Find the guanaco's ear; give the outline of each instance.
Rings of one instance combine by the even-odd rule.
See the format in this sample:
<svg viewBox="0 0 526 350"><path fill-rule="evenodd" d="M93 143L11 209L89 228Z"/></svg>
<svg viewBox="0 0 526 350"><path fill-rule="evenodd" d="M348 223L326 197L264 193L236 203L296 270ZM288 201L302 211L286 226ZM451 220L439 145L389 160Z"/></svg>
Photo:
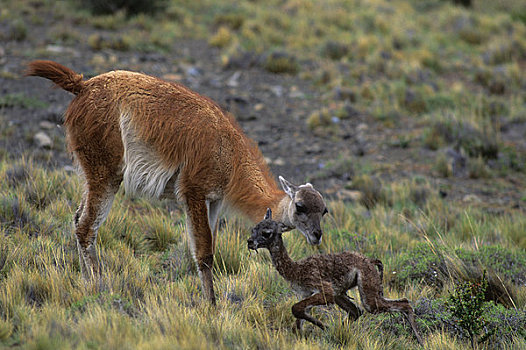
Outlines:
<svg viewBox="0 0 526 350"><path fill-rule="evenodd" d="M298 186L295 185L291 183L286 180L281 176L279 176L279 180L283 190L288 194L291 199L294 199L295 195L298 190Z"/></svg>
<svg viewBox="0 0 526 350"><path fill-rule="evenodd" d="M270 208L267 208L266 215L265 213L264 220L271 220L272 218L272 212Z"/></svg>

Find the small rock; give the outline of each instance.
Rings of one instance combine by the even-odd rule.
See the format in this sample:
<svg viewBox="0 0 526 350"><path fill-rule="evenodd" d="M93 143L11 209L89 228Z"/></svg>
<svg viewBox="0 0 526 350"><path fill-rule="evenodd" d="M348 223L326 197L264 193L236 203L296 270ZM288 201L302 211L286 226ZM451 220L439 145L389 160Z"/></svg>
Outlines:
<svg viewBox="0 0 526 350"><path fill-rule="evenodd" d="M483 201L476 195L472 194L467 194L469 195L465 195L462 200L467 203L479 203Z"/></svg>
<svg viewBox="0 0 526 350"><path fill-rule="evenodd" d="M70 165L67 165L63 167L63 170L66 172L74 172L72 173L76 172L76 168Z"/></svg>
<svg viewBox="0 0 526 350"><path fill-rule="evenodd" d="M282 97L283 95L284 90L282 86L278 85L274 85L269 88L272 93L277 97Z"/></svg>
<svg viewBox="0 0 526 350"><path fill-rule="evenodd" d="M34 143L40 148L48 148L48 149L52 147L53 143L50 137L45 133L41 131L41 132L36 133L33 138Z"/></svg>
<svg viewBox="0 0 526 350"><path fill-rule="evenodd" d="M318 154L323 153L323 150L321 146L317 144L313 144L308 146L305 148L305 153L308 154Z"/></svg>
<svg viewBox="0 0 526 350"><path fill-rule="evenodd" d="M54 124L54 126L58 124L62 124L63 120L63 114L67 107L67 105L59 104L57 103L47 109L43 112L42 119L46 120Z"/></svg>
<svg viewBox="0 0 526 350"><path fill-rule="evenodd" d="M163 79L170 81L179 81L183 79L183 76L181 74L173 73L168 73L163 75Z"/></svg>
<svg viewBox="0 0 526 350"><path fill-rule="evenodd" d="M193 77L197 77L201 75L201 73L199 69L193 66L186 68L186 74L189 76Z"/></svg>
<svg viewBox="0 0 526 350"><path fill-rule="evenodd" d="M237 71L227 80L226 85L229 87L234 87L232 88L239 86L239 78L241 75L241 71Z"/></svg>
<svg viewBox="0 0 526 350"><path fill-rule="evenodd" d="M257 111L259 111L263 109L264 108L264 104L262 103L258 103L254 106L254 110Z"/></svg>
<svg viewBox="0 0 526 350"><path fill-rule="evenodd" d="M289 97L292 98L305 98L305 94L299 90L295 89L289 93Z"/></svg>
<svg viewBox="0 0 526 350"><path fill-rule="evenodd" d="M59 54L71 53L73 49L58 45L47 45L46 47L46 51L50 53Z"/></svg>
<svg viewBox="0 0 526 350"><path fill-rule="evenodd" d="M44 120L39 123L39 126L40 128L49 130L54 128L56 126L52 122Z"/></svg>
<svg viewBox="0 0 526 350"><path fill-rule="evenodd" d="M282 166L285 165L285 161L281 158L278 158L276 159L271 163L278 166Z"/></svg>
<svg viewBox="0 0 526 350"><path fill-rule="evenodd" d="M357 127L356 130L359 132L366 131L368 129L368 125L364 123L360 123Z"/></svg>

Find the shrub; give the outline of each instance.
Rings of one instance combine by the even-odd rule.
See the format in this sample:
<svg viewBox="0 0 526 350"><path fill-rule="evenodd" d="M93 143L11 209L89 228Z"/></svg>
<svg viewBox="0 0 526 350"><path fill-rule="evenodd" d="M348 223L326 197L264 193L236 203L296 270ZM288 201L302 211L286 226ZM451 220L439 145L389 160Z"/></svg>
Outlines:
<svg viewBox="0 0 526 350"><path fill-rule="evenodd" d="M382 190L382 186L380 181L376 177L372 177L368 175L362 175L357 177L352 181L351 188L359 191L363 194L359 202L368 209L374 208L378 202L387 202L385 194Z"/></svg>
<svg viewBox="0 0 526 350"><path fill-rule="evenodd" d="M244 16L242 14L236 13L228 13L224 14L221 14L217 15L214 19L214 24L219 27L225 26L233 30L239 30L242 26L245 20Z"/></svg>
<svg viewBox="0 0 526 350"><path fill-rule="evenodd" d="M487 281L484 274L480 283L467 282L457 285L454 290L448 297L446 305L451 313L454 320L468 335L472 348L475 349L475 342L478 341L482 331L486 328L486 321L484 317L485 311L485 292L487 288ZM490 334L486 333L480 342L484 341Z"/></svg>
<svg viewBox="0 0 526 350"><path fill-rule="evenodd" d="M394 263L393 270L394 276L390 284L398 288L403 288L411 281L420 281L427 285L440 289L443 287L445 277L447 276L447 267L442 253L439 249L435 249L426 243L420 243L406 253L400 255L399 260Z"/></svg>
<svg viewBox="0 0 526 350"><path fill-rule="evenodd" d="M18 41L22 41L26 39L27 35L27 27L24 21L20 19L16 19L18 20L13 21L10 34L10 38L13 40Z"/></svg>
<svg viewBox="0 0 526 350"><path fill-rule="evenodd" d="M124 10L129 15L133 15L141 13L148 13L152 14L162 9L166 6L166 0L87 0L82 2L83 6L87 7L91 12L97 15L108 14L112 14Z"/></svg>
<svg viewBox="0 0 526 350"><path fill-rule="evenodd" d="M218 30L215 35L212 36L209 40L209 44L213 46L215 46L221 48L226 46L232 42L233 36L230 30L225 26L221 26Z"/></svg>
<svg viewBox="0 0 526 350"><path fill-rule="evenodd" d="M349 46L346 44L339 42L334 41L332 40L328 40L324 45L321 50L321 51L322 56L324 56L334 60L338 60L347 55L349 51Z"/></svg>
<svg viewBox="0 0 526 350"><path fill-rule="evenodd" d="M515 252L509 249L495 245L483 246L477 251L471 251L463 249L459 249L455 252L463 262L468 265L482 266L485 269L496 273L505 279L515 284L522 285L526 285L526 252L523 251Z"/></svg>
<svg viewBox="0 0 526 350"><path fill-rule="evenodd" d="M20 93L13 93L9 94L6 94L0 98L0 108L7 107L7 108L11 107L34 108L46 108L48 105L44 102L33 97L26 96Z"/></svg>
<svg viewBox="0 0 526 350"><path fill-rule="evenodd" d="M423 139L423 143L430 149L435 150L447 144L454 144L457 148L461 148L471 157L482 157L486 159L497 158L499 149L499 146L495 138L490 136L492 130L483 132L477 129L468 123L462 122L440 121L434 123L430 128L426 130Z"/></svg>
<svg viewBox="0 0 526 350"><path fill-rule="evenodd" d="M285 52L276 51L269 54L265 60L264 64L264 68L268 71L274 73L283 73L296 74L299 70L299 65L295 57Z"/></svg>
<svg viewBox="0 0 526 350"><path fill-rule="evenodd" d="M449 162L445 153L441 152L442 153L439 153L435 160L434 169L438 175L439 176L446 178L452 176L453 174L452 164Z"/></svg>
<svg viewBox="0 0 526 350"><path fill-rule="evenodd" d="M355 172L354 167L354 159L350 157L341 156L335 160L329 161L325 166L325 167L309 178L309 181L312 181L316 179L324 179L332 177L340 178L340 179L348 181L353 177Z"/></svg>
<svg viewBox="0 0 526 350"><path fill-rule="evenodd" d="M11 323L11 322L0 319L0 341L5 340L7 340L11 335L13 331L13 326Z"/></svg>
<svg viewBox="0 0 526 350"><path fill-rule="evenodd" d="M307 119L307 125L310 130L313 130L319 127L322 127L331 125L331 116L329 110L325 108L321 110L312 112Z"/></svg>
<svg viewBox="0 0 526 350"><path fill-rule="evenodd" d="M486 178L487 178L491 177L491 173L484 160L480 155L479 157L475 158L470 158L468 162L468 176L473 179Z"/></svg>
<svg viewBox="0 0 526 350"><path fill-rule="evenodd" d="M524 338L526 335L526 328L523 326L526 321L526 313L522 310L513 308L509 309L501 305L487 302L482 304L483 312L481 316L485 323L485 327L484 331L485 337L491 338L491 348L500 349L507 348L506 344L513 343L514 338ZM466 338L466 333L458 324L457 320L453 315L447 303L447 298L431 299L424 298L416 301L414 308L418 323L425 327L419 327L425 333L433 333L437 331L445 331L455 338ZM392 333L395 326L403 321L401 315L393 315L381 323L380 327L384 330ZM464 284L465 285L475 285L481 282L479 278L479 282Z"/></svg>

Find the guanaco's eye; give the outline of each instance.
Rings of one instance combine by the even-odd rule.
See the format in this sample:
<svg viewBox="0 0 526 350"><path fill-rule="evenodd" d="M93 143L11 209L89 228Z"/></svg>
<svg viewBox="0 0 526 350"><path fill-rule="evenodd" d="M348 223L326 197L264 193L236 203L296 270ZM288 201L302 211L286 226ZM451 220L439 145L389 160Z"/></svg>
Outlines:
<svg viewBox="0 0 526 350"><path fill-rule="evenodd" d="M328 214L328 210L329 209L325 208L322 214L323 217L325 215Z"/></svg>
<svg viewBox="0 0 526 350"><path fill-rule="evenodd" d="M270 230L264 230L263 232L263 236L266 238L270 237L272 233L272 231Z"/></svg>
<svg viewBox="0 0 526 350"><path fill-rule="evenodd" d="M306 213L307 211L307 209L304 203L300 202L298 202L295 204L297 213Z"/></svg>

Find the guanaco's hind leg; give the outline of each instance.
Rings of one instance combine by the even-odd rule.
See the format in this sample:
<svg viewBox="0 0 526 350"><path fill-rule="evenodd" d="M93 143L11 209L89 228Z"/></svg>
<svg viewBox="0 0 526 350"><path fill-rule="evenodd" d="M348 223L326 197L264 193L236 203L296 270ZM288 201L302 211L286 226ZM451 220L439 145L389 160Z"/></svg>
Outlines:
<svg viewBox="0 0 526 350"><path fill-rule="evenodd" d="M74 223L80 262L82 272L86 278L91 278L99 273L99 263L96 254L96 239L99 228L106 218L111 208L115 194L118 190L122 178L115 174L114 177L102 178L98 178L96 182L91 180L88 177L86 185L87 190L84 194L80 205L74 217Z"/></svg>
<svg viewBox="0 0 526 350"><path fill-rule="evenodd" d="M214 305L216 303L213 285L213 279L212 272L213 262L214 242L210 226L208 220L208 213L206 201L202 198L196 198L196 196L186 196L186 209L188 218L187 225L188 234L191 239L193 254L198 268L204 294L209 301Z"/></svg>

